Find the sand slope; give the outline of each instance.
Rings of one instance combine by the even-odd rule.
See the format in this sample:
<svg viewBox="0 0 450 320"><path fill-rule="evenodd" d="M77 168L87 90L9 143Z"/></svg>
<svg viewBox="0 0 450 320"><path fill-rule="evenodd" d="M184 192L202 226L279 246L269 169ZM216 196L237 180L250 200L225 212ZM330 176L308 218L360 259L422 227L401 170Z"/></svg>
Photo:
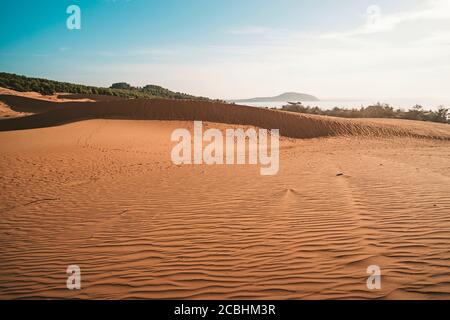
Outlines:
<svg viewBox="0 0 450 320"><path fill-rule="evenodd" d="M102 96L94 95L87 96L83 95L76 95L63 93L45 96L35 92L20 92L13 90L0 87L0 119L23 117L26 116L55 109L59 105L45 105L45 102L74 102L72 101L81 102L92 102L104 100L111 101ZM44 102L44 106L40 104Z"/></svg>
<svg viewBox="0 0 450 320"><path fill-rule="evenodd" d="M411 127L404 121L393 121L394 125L328 117L307 115L243 106L201 101L157 99L142 99L90 102L55 102L11 95L0 95L0 99L10 106L13 110L38 113L30 116L0 121L0 131L19 130L54 126L66 123L89 119L123 119L146 120L201 120L219 123L248 125L270 129L280 129L280 134L287 137L296 138L310 138L341 135L351 135L379 137L405 136L422 137L438 139L450 139L450 126L441 124L442 129L438 132L428 129L439 127L439 124L428 124Z"/></svg>
<svg viewBox="0 0 450 320"><path fill-rule="evenodd" d="M0 133L0 216L0 298L7 298L273 298L277 299L358 298L450 298L450 192L450 145L448 141L402 138L380 139L357 137L342 137L305 140L281 139L280 173L272 177L260 176L258 166L173 166L170 161L170 134L174 129L184 127L192 129L192 122L161 121L90 120L55 127ZM70 291L65 288L66 269L69 264L78 264L82 271L82 291ZM369 292L366 287L366 268L374 263L382 268L382 290ZM222 128L229 127L209 122L208 127Z"/></svg>

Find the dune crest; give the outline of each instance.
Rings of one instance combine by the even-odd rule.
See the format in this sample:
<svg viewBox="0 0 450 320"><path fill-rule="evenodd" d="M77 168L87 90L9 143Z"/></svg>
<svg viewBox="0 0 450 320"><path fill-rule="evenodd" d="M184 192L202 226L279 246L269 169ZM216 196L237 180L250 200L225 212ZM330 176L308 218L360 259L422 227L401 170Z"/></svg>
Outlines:
<svg viewBox="0 0 450 320"><path fill-rule="evenodd" d="M392 121L390 125L363 120L353 120L300 114L216 102L160 99L141 99L110 101L86 102L54 102L10 95L0 95L0 101L4 102L14 110L37 113L30 116L0 121L0 131L19 130L54 126L77 121L91 119L155 120L198 120L229 124L248 125L268 129L280 129L280 135L292 138L313 138L331 136L354 135L375 137L404 136L450 140L450 131L449 126L445 125L440 126L441 130L437 133L429 128L439 127L439 124L424 124L409 129L408 125L409 121Z"/></svg>

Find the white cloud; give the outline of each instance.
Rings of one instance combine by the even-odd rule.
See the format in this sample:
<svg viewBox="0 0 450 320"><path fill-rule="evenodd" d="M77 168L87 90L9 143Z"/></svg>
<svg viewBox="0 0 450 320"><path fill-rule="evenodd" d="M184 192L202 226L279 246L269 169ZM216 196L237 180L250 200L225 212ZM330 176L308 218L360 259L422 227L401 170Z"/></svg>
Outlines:
<svg viewBox="0 0 450 320"><path fill-rule="evenodd" d="M381 8L375 5L370 6L367 10L366 15L366 24L353 30L345 32L340 32L328 33L321 36L324 38L343 38L363 35L367 35L380 32L387 32L393 30L402 24L414 22L419 22L437 20L450 20L450 1L446 0L428 0L419 8L403 12L388 14L384 14Z"/></svg>

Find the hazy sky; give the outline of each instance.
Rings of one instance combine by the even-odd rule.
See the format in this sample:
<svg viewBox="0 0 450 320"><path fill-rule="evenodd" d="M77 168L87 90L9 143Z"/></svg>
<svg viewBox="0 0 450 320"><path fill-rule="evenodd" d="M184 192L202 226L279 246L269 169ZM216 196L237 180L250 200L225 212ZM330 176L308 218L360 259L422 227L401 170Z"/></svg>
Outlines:
<svg viewBox="0 0 450 320"><path fill-rule="evenodd" d="M0 71L94 85L108 86L114 82L125 81L135 85L158 84L173 90L217 98L238 98L273 95L286 91L296 91L314 94L322 98L432 98L450 102L450 0L321 0L264 0L171 0L151 1L147 0L33 1L0 1ZM66 26L66 7L75 3L81 7L81 30L68 30Z"/></svg>

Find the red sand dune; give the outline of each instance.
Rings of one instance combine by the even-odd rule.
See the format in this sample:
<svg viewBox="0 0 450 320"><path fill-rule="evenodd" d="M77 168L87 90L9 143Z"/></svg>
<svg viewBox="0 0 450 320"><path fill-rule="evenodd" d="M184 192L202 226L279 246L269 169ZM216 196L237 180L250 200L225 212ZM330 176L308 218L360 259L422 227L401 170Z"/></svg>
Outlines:
<svg viewBox="0 0 450 320"><path fill-rule="evenodd" d="M399 125L403 121L397 121L397 125L390 125L319 116L305 115L287 112L214 102L179 100L157 99L142 99L90 102L60 102L46 101L9 95L1 95L0 100L10 106L13 110L39 113L31 116L0 121L0 131L16 130L48 127L76 121L91 119L156 120L200 120L218 123L248 125L270 129L280 129L280 135L292 138L310 138L341 135L390 136L410 136L443 139L449 139L450 135L444 131L436 135L426 130L424 126L412 130L406 125Z"/></svg>

